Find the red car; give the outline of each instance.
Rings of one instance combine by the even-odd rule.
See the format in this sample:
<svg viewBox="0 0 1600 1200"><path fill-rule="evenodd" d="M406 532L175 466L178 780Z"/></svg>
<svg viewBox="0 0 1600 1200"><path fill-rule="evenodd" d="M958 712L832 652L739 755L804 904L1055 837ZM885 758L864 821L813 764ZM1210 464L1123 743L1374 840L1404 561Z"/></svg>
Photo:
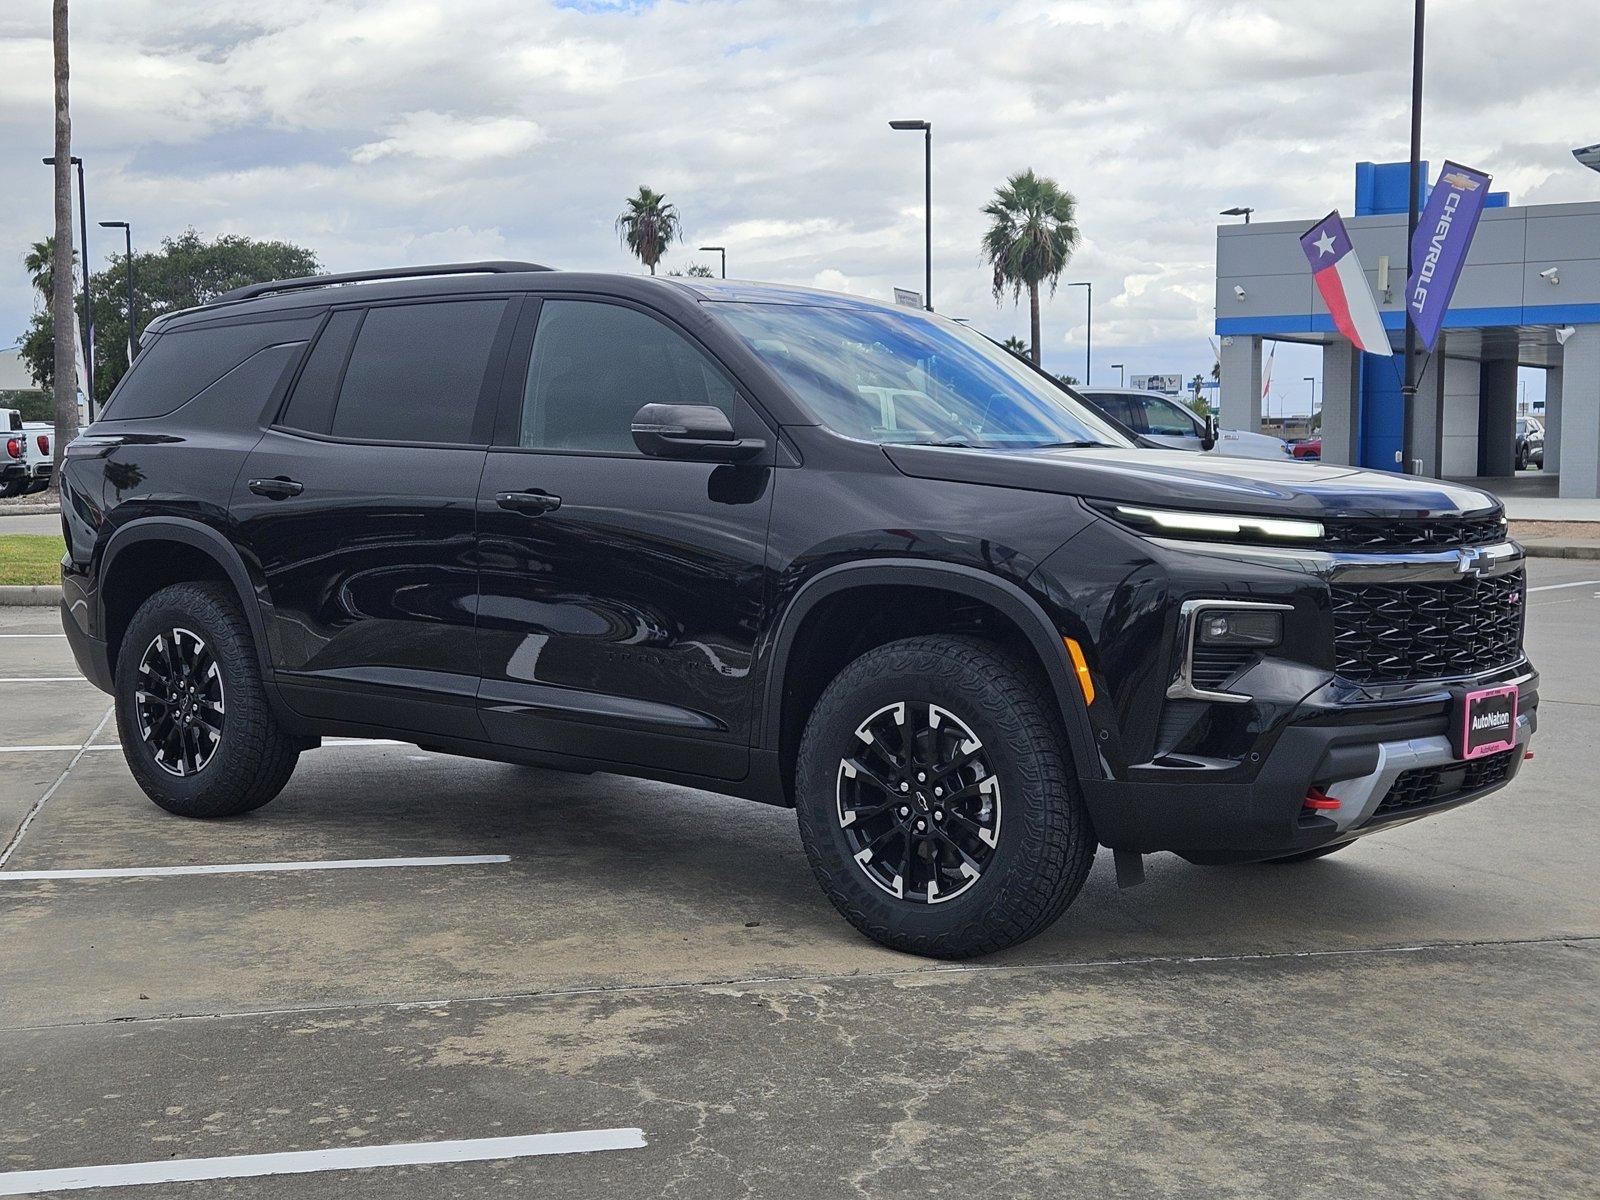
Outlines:
<svg viewBox="0 0 1600 1200"><path fill-rule="evenodd" d="M1292 443L1290 449L1294 459L1320 460L1322 449L1322 439L1318 437L1304 441Z"/></svg>

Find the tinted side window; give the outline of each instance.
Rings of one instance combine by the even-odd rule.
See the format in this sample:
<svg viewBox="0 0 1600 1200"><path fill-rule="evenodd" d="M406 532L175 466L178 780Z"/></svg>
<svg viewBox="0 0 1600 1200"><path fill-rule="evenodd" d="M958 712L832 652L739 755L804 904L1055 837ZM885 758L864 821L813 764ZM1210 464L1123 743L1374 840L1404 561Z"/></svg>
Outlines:
<svg viewBox="0 0 1600 1200"><path fill-rule="evenodd" d="M503 299L408 304L369 309L362 323L340 389L331 431L335 437L470 444L481 392L506 304Z"/></svg>
<svg viewBox="0 0 1600 1200"><path fill-rule="evenodd" d="M1120 395L1102 395L1096 396L1091 394L1091 399L1096 403L1113 419L1136 432L1142 432L1142 416L1136 415L1127 397Z"/></svg>
<svg viewBox="0 0 1600 1200"><path fill-rule="evenodd" d="M117 420L158 417L170 413L267 346L304 340L314 326L310 318L164 332L139 354L132 369L118 385L108 403L102 419Z"/></svg>
<svg viewBox="0 0 1600 1200"><path fill-rule="evenodd" d="M529 448L638 454L631 435L632 418L647 403L714 405L733 419L735 392L725 375L694 345L662 323L632 308L592 301L546 300L541 307L525 389L519 444Z"/></svg>
<svg viewBox="0 0 1600 1200"><path fill-rule="evenodd" d="M1197 436L1195 422L1176 404L1153 397L1141 397L1135 402L1143 408L1146 432L1166 436Z"/></svg>
<svg viewBox="0 0 1600 1200"><path fill-rule="evenodd" d="M290 428L323 434L329 431L340 382L353 339L361 324L362 310L338 310L331 315L309 357L280 423Z"/></svg>

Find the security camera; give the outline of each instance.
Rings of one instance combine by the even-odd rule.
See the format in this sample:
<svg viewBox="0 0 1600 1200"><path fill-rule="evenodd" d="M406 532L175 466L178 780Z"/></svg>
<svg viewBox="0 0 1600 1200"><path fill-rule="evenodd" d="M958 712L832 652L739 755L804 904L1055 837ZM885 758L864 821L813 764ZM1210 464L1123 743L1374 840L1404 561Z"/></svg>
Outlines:
<svg viewBox="0 0 1600 1200"><path fill-rule="evenodd" d="M1559 268L1553 267L1540 272L1540 277L1544 279L1552 285L1559 285L1560 281Z"/></svg>
<svg viewBox="0 0 1600 1200"><path fill-rule="evenodd" d="M1233 289L1236 299L1241 302L1245 301L1246 295L1245 289L1240 285L1235 284Z"/></svg>

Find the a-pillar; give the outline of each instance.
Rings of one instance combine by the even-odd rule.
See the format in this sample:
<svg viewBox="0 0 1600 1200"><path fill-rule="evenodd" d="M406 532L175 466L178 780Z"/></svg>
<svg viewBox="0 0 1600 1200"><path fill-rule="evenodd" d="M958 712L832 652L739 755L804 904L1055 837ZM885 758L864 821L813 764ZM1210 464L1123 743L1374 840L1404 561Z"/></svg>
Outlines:
<svg viewBox="0 0 1600 1200"><path fill-rule="evenodd" d="M1357 438L1360 380L1361 352L1343 338L1324 344L1322 354L1322 461L1340 465L1356 465L1360 459Z"/></svg>
<svg viewBox="0 0 1600 1200"><path fill-rule="evenodd" d="M1223 338L1220 361L1220 423L1222 427L1258 433L1261 425L1262 359L1262 338L1255 336L1238 335Z"/></svg>
<svg viewBox="0 0 1600 1200"><path fill-rule="evenodd" d="M1600 324L1579 325L1562 348L1560 436L1560 473L1558 493L1561 498L1600 498Z"/></svg>

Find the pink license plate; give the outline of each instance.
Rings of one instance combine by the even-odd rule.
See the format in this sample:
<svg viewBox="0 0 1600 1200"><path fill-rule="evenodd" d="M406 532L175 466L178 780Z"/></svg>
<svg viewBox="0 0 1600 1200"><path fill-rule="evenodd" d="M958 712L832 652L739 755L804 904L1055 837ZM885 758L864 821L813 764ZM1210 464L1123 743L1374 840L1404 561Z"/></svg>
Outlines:
<svg viewBox="0 0 1600 1200"><path fill-rule="evenodd" d="M1516 743L1518 688L1515 684L1465 693L1463 708L1463 723L1460 743L1463 759L1469 760L1513 748Z"/></svg>

